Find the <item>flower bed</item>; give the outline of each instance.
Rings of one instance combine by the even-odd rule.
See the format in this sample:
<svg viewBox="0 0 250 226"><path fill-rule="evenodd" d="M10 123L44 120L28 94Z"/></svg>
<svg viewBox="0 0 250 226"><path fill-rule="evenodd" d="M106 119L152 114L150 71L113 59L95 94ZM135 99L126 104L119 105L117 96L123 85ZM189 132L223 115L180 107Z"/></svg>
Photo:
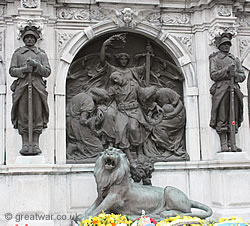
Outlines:
<svg viewBox="0 0 250 226"><path fill-rule="evenodd" d="M244 226L249 225L240 218L235 217L227 218L223 218L219 219L217 222L214 222L203 220L197 217L181 216L172 217L166 218L166 219L159 222L157 222L153 219L146 216L144 212L143 212L141 217L134 221L130 220L128 216L113 214L106 214L103 212L97 217L91 217L87 219L83 219L79 226L156 226L195 226L199 225L206 226Z"/></svg>

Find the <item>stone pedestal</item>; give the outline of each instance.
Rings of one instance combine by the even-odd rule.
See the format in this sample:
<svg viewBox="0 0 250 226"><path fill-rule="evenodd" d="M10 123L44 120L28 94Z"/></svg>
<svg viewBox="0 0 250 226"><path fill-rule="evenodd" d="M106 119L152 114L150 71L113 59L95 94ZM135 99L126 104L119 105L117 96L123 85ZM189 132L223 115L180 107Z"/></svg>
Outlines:
<svg viewBox="0 0 250 226"><path fill-rule="evenodd" d="M39 156L17 156L16 161L15 165L16 164L19 165L34 164L45 164L45 157L43 156L37 155Z"/></svg>
<svg viewBox="0 0 250 226"><path fill-rule="evenodd" d="M216 153L215 158L217 160L224 160L239 161L244 161L248 159L248 157L246 153L244 152L222 152L220 153Z"/></svg>

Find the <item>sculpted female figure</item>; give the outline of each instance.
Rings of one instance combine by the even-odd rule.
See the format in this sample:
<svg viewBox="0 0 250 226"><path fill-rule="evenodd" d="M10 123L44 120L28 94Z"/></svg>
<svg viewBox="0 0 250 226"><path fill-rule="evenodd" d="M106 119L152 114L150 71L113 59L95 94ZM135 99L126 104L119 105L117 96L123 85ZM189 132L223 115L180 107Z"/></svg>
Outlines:
<svg viewBox="0 0 250 226"><path fill-rule="evenodd" d="M98 136L98 131L97 126L102 122L103 118L103 114L101 109L99 109L99 105L102 105L108 98L106 91L102 89L95 88L91 88L88 92L82 92L74 96L72 100L68 106L67 113L67 139L68 143L67 150L67 155L70 160L79 158L83 160L88 158L88 161L95 161L97 156L103 149L102 143Z"/></svg>
<svg viewBox="0 0 250 226"><path fill-rule="evenodd" d="M184 131L186 122L186 116L185 109L180 96L173 90L169 88L158 88L154 95L149 96L149 98L143 98L144 108L147 115L147 119L153 127L152 132L149 138L145 143L144 148L144 153L146 156L154 159L154 161L164 161L175 160L180 161L185 160L189 160L189 157L185 149L184 135Z"/></svg>
<svg viewBox="0 0 250 226"><path fill-rule="evenodd" d="M145 71L145 65L134 67L129 68L128 66L130 59L130 55L124 52L123 53L119 53L114 55L115 59L115 63L116 62L118 66L116 66L109 64L106 60L106 55L105 50L109 47L118 48L116 47L115 47L115 43L117 40L120 41L125 42L125 39L124 34L117 34L119 35L114 35L112 36L103 43L100 53L100 62L101 66L100 73L106 73L110 76L112 72L119 72L124 79L129 80L135 79L138 83L140 86L141 84L141 80ZM109 83L108 86L110 85Z"/></svg>

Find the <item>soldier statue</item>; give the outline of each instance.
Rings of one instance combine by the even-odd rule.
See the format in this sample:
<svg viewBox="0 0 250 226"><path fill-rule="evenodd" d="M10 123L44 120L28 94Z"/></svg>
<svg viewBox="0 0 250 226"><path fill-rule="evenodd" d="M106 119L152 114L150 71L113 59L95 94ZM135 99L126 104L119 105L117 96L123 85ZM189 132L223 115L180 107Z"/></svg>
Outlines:
<svg viewBox="0 0 250 226"><path fill-rule="evenodd" d="M220 152L241 152L242 150L236 146L235 141L235 134L240 126L243 120L243 95L240 89L239 83L244 81L246 77L243 70L239 59L228 52L230 51L232 35L228 33L225 33L216 39L216 45L219 51L214 53L210 55L209 59L210 65L210 76L214 83L210 89L210 93L212 94L212 106L211 115L210 126L215 129L218 134L220 138L221 150Z"/></svg>
<svg viewBox="0 0 250 226"><path fill-rule="evenodd" d="M49 115L49 110L47 102L47 98L48 94L46 90L46 81L43 80L43 77L47 77L50 75L51 71L47 56L45 51L35 46L35 44L40 36L38 29L34 26L26 26L21 35L25 46L16 49L12 57L11 64L9 70L11 76L17 79L12 83L11 88L13 92L13 103L11 115L11 119L14 126L22 137L22 148L20 151L20 155L38 155L42 153L39 147L39 137L43 129L47 127Z"/></svg>

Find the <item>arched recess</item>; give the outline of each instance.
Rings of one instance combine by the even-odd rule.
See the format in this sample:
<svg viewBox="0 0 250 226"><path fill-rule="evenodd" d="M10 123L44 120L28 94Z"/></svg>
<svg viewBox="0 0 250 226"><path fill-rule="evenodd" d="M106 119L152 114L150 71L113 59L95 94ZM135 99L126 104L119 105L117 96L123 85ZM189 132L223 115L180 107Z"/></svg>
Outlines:
<svg viewBox="0 0 250 226"><path fill-rule="evenodd" d="M5 110L6 86L6 75L4 71L3 60L0 54L0 106L3 106L1 107L0 116L0 164L2 164L4 163L5 141Z"/></svg>
<svg viewBox="0 0 250 226"><path fill-rule="evenodd" d="M105 34L109 32L118 31L124 32L125 31L135 32L148 37L156 42L169 52L177 65L182 69L185 79L183 90L184 92L184 102L187 112L186 137L186 144L188 153L190 154L191 160L200 160L199 139L198 108L198 103L197 99L198 91L196 79L194 71L189 54L178 39L167 32L162 30L158 27L146 22L141 22L133 29L125 28L121 28L111 21L104 21L86 29L78 33L71 38L63 49L56 74L55 85L55 106L56 116L55 120L56 156L56 161L58 164L62 164L66 163L66 130L65 115L66 79L68 70L71 63L78 52L90 39Z"/></svg>

